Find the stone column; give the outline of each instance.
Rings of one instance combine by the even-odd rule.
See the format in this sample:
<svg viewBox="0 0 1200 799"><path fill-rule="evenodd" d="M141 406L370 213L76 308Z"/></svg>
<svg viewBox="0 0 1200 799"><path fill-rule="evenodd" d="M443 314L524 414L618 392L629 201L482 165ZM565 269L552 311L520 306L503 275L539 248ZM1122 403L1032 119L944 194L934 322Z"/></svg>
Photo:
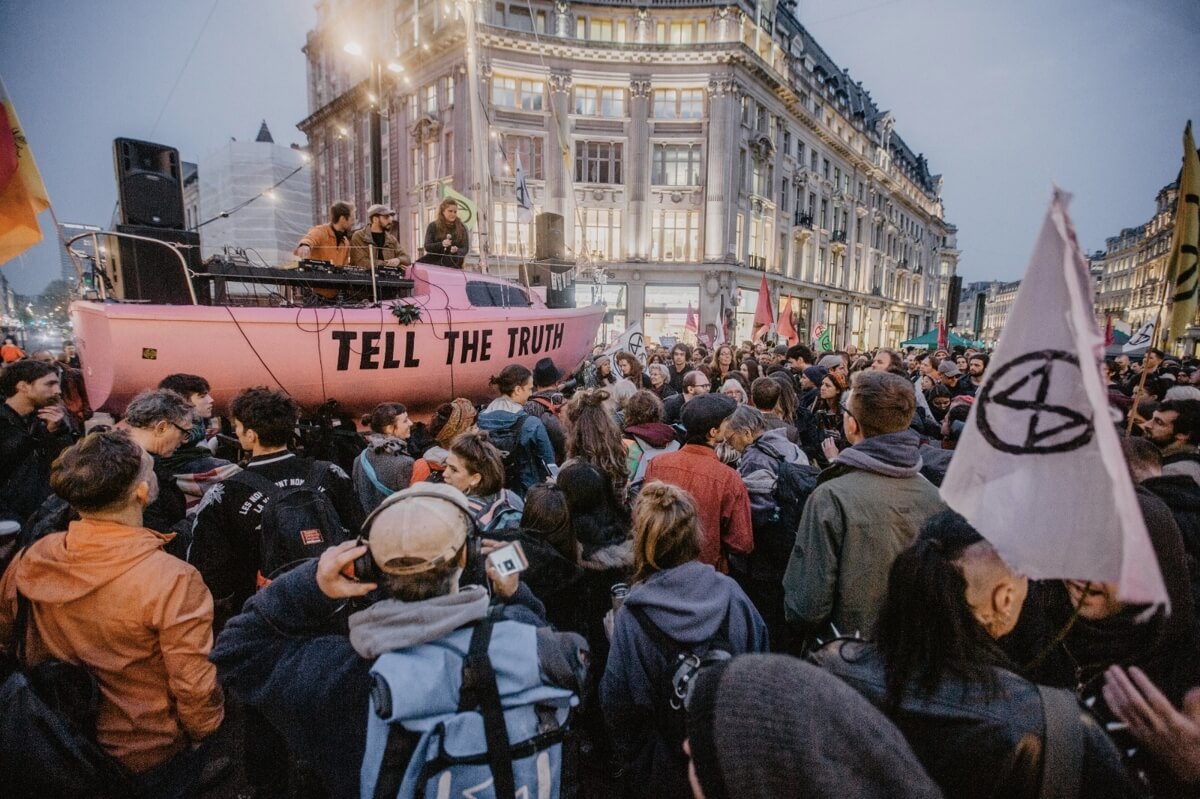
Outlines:
<svg viewBox="0 0 1200 799"><path fill-rule="evenodd" d="M630 84L630 127L625 160L629 195L627 226L622 240L629 261L647 261L651 255L651 209L649 201L650 176L648 170L651 160L649 137L649 125L651 82L648 75L632 77Z"/></svg>
<svg viewBox="0 0 1200 799"><path fill-rule="evenodd" d="M733 174L737 161L737 138L735 134L739 116L737 84L730 78L711 79L708 84L709 100L708 139L706 151L706 193L704 239L704 261L709 262L733 261L732 233L735 229L735 217L738 193Z"/></svg>
<svg viewBox="0 0 1200 799"><path fill-rule="evenodd" d="M572 81L570 73L565 71L552 71L549 76L551 112L547 125L547 196L545 210L560 214L564 217L564 242L568 248L574 249L574 194L571 188L573 175L567 170L573 170L574 158L573 145L570 134L569 100ZM563 147L568 149L568 155L564 158Z"/></svg>

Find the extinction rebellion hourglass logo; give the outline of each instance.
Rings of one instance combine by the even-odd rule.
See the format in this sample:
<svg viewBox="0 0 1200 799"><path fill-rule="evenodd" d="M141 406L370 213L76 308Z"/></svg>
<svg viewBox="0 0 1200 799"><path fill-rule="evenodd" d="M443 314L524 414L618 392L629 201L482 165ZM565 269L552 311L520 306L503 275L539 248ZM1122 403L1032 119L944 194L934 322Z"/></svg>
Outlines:
<svg viewBox="0 0 1200 799"><path fill-rule="evenodd" d="M1061 350L1044 350L1023 355L1007 363L994 373L979 397L976 410L978 427L985 440L995 449L1015 455L1039 455L1068 452L1086 446L1092 439L1095 431L1093 419L1076 409L1088 407L1086 403L1075 402L1073 408L1068 405L1070 395L1083 389L1079 360L1075 355Z"/></svg>

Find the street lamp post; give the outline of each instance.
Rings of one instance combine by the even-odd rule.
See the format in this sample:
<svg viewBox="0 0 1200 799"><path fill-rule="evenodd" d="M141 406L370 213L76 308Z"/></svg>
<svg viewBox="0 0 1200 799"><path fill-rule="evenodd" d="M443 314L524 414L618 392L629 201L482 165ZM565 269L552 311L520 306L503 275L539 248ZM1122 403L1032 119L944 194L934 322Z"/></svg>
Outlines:
<svg viewBox="0 0 1200 799"><path fill-rule="evenodd" d="M344 51L356 57L366 57L369 70L369 82L368 97L370 108L368 113L371 186L371 203L380 205L383 200L382 139L382 117L381 108L383 93L382 73L385 65L372 53L367 53L362 45L356 42L350 42L343 47ZM396 73L404 72L404 68L393 59L388 61L386 66L389 71Z"/></svg>

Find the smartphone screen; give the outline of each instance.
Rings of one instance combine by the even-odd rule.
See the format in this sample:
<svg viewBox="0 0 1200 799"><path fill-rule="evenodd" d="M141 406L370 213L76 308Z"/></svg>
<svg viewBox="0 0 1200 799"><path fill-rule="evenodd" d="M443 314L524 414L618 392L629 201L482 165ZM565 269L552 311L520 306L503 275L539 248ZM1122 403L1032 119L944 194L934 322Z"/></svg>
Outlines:
<svg viewBox="0 0 1200 799"><path fill-rule="evenodd" d="M488 561L492 564L499 576L506 577L524 571L529 565L519 542L511 542L493 551L488 557Z"/></svg>

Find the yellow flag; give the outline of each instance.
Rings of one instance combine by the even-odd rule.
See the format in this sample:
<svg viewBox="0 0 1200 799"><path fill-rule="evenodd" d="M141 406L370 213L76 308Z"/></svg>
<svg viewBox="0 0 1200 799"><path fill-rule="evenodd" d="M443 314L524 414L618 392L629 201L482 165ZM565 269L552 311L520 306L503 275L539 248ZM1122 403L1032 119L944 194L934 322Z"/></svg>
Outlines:
<svg viewBox="0 0 1200 799"><path fill-rule="evenodd" d="M1196 316L1200 265L1198 257L1200 253L1200 164L1189 120L1184 133L1184 155L1167 277L1168 289L1173 292L1173 303L1170 316L1167 342L1172 343L1181 338Z"/></svg>
<svg viewBox="0 0 1200 799"><path fill-rule="evenodd" d="M36 215L50 206L48 196L22 128L1 80L0 83L0 264L4 264L43 239Z"/></svg>
<svg viewBox="0 0 1200 799"><path fill-rule="evenodd" d="M474 229L477 218L477 208L475 204L465 196L457 192L445 184L442 184L442 194L443 198L455 199L459 207L459 220L469 229Z"/></svg>

